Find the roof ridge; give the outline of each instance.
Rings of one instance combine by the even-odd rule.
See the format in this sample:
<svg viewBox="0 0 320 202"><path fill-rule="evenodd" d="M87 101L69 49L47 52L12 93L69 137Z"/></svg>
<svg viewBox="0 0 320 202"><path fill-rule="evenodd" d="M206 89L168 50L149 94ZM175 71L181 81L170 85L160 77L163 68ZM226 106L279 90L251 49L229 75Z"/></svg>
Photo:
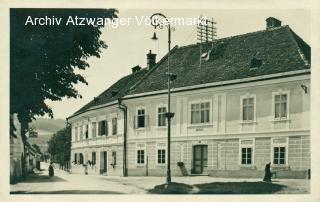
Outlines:
<svg viewBox="0 0 320 202"><path fill-rule="evenodd" d="M287 32L288 30L289 34L294 42L294 43L297 47L299 54L301 58L304 62L306 65L310 65L310 62L308 58L306 57L308 57L304 51L300 46L297 40L297 37L299 41L300 39L304 46L305 45L310 46L300 37L289 27L287 27Z"/></svg>
<svg viewBox="0 0 320 202"><path fill-rule="evenodd" d="M289 25L283 25L281 26L270 29L268 29L260 30L256 31L242 34L230 36L222 38L216 39L214 42L217 42L231 39L240 37L244 37L249 35L258 34L264 32L268 32L275 31L280 29L289 28L290 30ZM197 44L190 44L182 46L181 45L179 49L185 48L189 48L195 46L199 46L197 45L201 43L196 43ZM207 44L213 43L211 42L204 42L206 43L202 43L202 44L206 45Z"/></svg>

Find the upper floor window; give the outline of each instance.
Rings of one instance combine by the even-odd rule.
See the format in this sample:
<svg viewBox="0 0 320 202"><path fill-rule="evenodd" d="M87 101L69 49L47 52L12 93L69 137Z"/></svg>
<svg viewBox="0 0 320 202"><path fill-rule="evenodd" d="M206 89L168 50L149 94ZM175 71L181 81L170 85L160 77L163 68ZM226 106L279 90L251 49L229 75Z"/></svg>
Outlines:
<svg viewBox="0 0 320 202"><path fill-rule="evenodd" d="M254 119L254 98L252 97L248 98L243 98L242 101L242 120L245 121L253 121Z"/></svg>
<svg viewBox="0 0 320 202"><path fill-rule="evenodd" d="M136 128L144 128L145 126L145 120L146 122L145 117L146 119L145 114L145 109L139 109L138 108L137 113Z"/></svg>
<svg viewBox="0 0 320 202"><path fill-rule="evenodd" d="M288 103L287 105L288 98L287 94L276 94L278 95L274 95L274 118L277 119L284 119L288 118L287 115L287 111Z"/></svg>
<svg viewBox="0 0 320 202"><path fill-rule="evenodd" d="M78 127L75 127L74 132L75 130L75 135L74 138L75 136L75 141L78 141Z"/></svg>
<svg viewBox="0 0 320 202"><path fill-rule="evenodd" d="M113 118L112 119L112 133L113 135L117 134L117 118L115 117Z"/></svg>
<svg viewBox="0 0 320 202"><path fill-rule="evenodd" d="M210 121L210 102L201 102L203 103L199 103L191 104L191 124L196 124L209 123Z"/></svg>
<svg viewBox="0 0 320 202"><path fill-rule="evenodd" d="M108 124L106 120L103 120L99 122L98 135L100 136L104 135L108 135Z"/></svg>
<svg viewBox="0 0 320 202"><path fill-rule="evenodd" d="M159 107L158 110L158 125L159 127L164 126L166 126L166 107Z"/></svg>
<svg viewBox="0 0 320 202"><path fill-rule="evenodd" d="M83 126L80 126L80 140L84 139L83 138Z"/></svg>
<svg viewBox="0 0 320 202"><path fill-rule="evenodd" d="M92 122L92 130L91 128L92 132L92 137L96 137L97 128L96 127L96 122Z"/></svg>
<svg viewBox="0 0 320 202"><path fill-rule="evenodd" d="M85 127L85 138L88 139L88 134L89 136L88 131L88 124L86 124Z"/></svg>

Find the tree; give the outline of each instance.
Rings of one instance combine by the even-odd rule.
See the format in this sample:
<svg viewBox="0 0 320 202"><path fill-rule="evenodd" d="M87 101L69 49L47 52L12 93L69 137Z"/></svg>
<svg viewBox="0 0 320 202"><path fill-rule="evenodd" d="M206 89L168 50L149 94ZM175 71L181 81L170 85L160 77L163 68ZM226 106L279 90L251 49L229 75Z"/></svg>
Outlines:
<svg viewBox="0 0 320 202"><path fill-rule="evenodd" d="M66 128L59 131L52 136L48 142L48 152L51 156L51 160L58 163L63 167L67 166L70 160L71 144L71 126L67 126Z"/></svg>
<svg viewBox="0 0 320 202"><path fill-rule="evenodd" d="M95 26L91 25L85 26L64 25L69 16L75 17L98 18L108 18L112 19L117 17L117 10L113 9L11 9L10 16L10 114L17 113L21 126L21 134L24 141L25 139L24 135L28 128L28 123L37 116L42 116L47 114L53 119L53 111L45 102L45 100L60 101L63 97L72 98L82 97L74 87L75 84L80 83L88 84L83 75L77 73L77 70L84 70L90 66L86 61L90 56L100 57L101 50L107 47L104 41L100 40L101 30L102 26ZM48 16L62 19L61 25L56 25L38 26L29 24L25 25L28 16L35 18ZM14 131L13 127L10 131Z"/></svg>

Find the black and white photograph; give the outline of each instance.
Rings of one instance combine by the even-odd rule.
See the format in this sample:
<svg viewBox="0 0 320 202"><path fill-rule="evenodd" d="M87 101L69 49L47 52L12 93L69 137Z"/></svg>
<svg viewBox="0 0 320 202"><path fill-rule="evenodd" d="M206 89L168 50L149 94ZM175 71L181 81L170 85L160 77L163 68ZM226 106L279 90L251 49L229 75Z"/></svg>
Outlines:
<svg viewBox="0 0 320 202"><path fill-rule="evenodd" d="M317 144L313 138L318 121L316 104L319 87L315 81L313 64L319 66L319 59L314 64L314 56L320 57L313 45L319 39L315 37L317 8L295 7L215 8L213 1L210 6L188 7L140 7L121 6L110 3L86 7L83 3L76 6L43 6L35 4L7 7L8 39L7 61L9 65L6 75L8 102L1 107L7 109L5 114L7 140L0 144L7 147L8 153L2 166L7 166L7 199L14 200L21 196L31 199L39 195L50 196L91 196L93 201L96 196L115 197L122 195L134 195L138 201L140 195L176 196L176 200L197 195L206 196L206 200L218 200L217 196L253 196L256 200L269 196L287 197L286 201L299 195L301 200L314 201L320 198L312 198L315 189L312 182L319 175L314 167L319 157L313 149Z"/></svg>

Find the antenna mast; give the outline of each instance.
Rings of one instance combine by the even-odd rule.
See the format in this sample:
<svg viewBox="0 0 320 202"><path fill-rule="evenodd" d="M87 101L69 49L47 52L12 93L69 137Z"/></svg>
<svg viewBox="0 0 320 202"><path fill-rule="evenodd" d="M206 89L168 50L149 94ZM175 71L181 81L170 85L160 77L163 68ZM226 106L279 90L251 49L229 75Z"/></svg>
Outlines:
<svg viewBox="0 0 320 202"><path fill-rule="evenodd" d="M197 39L199 44L200 42L200 47L199 64L201 68L202 44L205 43L211 42L213 48L213 43L217 37L215 24L217 24L213 19L209 20L206 18L203 19L202 15L200 15L199 18L204 20L202 22L197 24Z"/></svg>

